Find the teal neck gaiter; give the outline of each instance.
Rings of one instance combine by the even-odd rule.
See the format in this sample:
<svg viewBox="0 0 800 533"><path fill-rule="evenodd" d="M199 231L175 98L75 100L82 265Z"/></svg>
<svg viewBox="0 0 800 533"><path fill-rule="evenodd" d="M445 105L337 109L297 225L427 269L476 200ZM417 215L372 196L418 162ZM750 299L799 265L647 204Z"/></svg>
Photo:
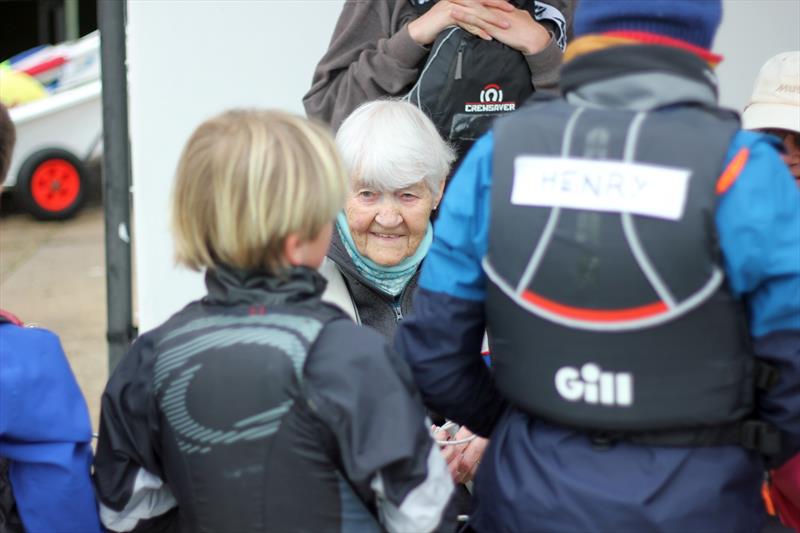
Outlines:
<svg viewBox="0 0 800 533"><path fill-rule="evenodd" d="M342 241L357 270L361 275L387 294L395 297L399 295L414 275L429 249L433 238L433 228L429 221L426 233L414 254L394 266L382 266L363 256L359 253L353 240L344 212L340 212L337 217L336 226Z"/></svg>

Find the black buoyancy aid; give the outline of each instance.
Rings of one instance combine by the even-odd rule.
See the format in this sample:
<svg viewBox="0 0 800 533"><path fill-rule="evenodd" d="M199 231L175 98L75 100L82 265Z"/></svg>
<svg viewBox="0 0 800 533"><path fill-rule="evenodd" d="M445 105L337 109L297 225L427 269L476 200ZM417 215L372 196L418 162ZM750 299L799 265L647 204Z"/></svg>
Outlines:
<svg viewBox="0 0 800 533"><path fill-rule="evenodd" d="M154 367L154 385L156 397L172 437L187 461L194 455L218 453L224 458L241 454L247 443L268 439L278 428L289 407L303 397L303 369L308 352L326 323L340 315L324 306L307 307L301 315L291 306L278 304L272 306L250 305L244 315L241 306L232 306L214 314L186 315L185 322L160 338L157 344L158 355ZM193 387L200 391L203 386L216 387L215 382L222 374L238 385L227 391L225 409L214 408L215 400L206 394L188 394ZM255 379L276 392L265 396L253 395L250 380ZM218 414L213 424L201 421L204 413L217 410ZM220 474L213 469L203 474L212 480ZM236 415L253 422L234 424Z"/></svg>
<svg viewBox="0 0 800 533"><path fill-rule="evenodd" d="M174 328L157 341L158 354L154 369L156 400L166 424L161 430L165 438L165 455L175 459L164 464L168 480L181 506L186 507L183 520L187 529L229 531L286 530L288 516L275 510L281 507L281 499L297 492L299 486L314 496L318 512L306 517L308 530L325 529L319 516L336 517L341 505L340 497L351 502L350 512L363 523L374 524L375 519L348 483L337 483L336 472L327 469L309 470L308 463L328 464L328 451L318 441L327 438L314 436L314 447L307 448L314 406L305 394L304 367L311 348L328 323L343 317L342 311L313 301L302 303L250 304L245 315L241 305L192 308L184 314ZM192 496L204 492L224 513L210 513Z"/></svg>
<svg viewBox="0 0 800 533"><path fill-rule="evenodd" d="M465 155L476 139L488 131L496 118L512 112L534 93L529 66L524 54L498 40L485 40L458 26L444 28L431 47L431 51L416 82L404 98L424 112L431 120L442 137L453 146L459 159ZM519 0L519 8L528 10L533 18L536 2L531 0ZM435 2L410 0L418 12L429 9Z"/></svg>
<svg viewBox="0 0 800 533"><path fill-rule="evenodd" d="M735 115L706 105L675 106L644 112L573 106L560 99L530 105L495 125L491 220L488 257L483 261L488 278L487 315L494 370L499 389L523 410L554 423L650 444L707 445L763 440L763 423L742 424L753 412L759 364L751 352L744 309L727 288L715 226L716 187L731 139L740 126Z"/></svg>

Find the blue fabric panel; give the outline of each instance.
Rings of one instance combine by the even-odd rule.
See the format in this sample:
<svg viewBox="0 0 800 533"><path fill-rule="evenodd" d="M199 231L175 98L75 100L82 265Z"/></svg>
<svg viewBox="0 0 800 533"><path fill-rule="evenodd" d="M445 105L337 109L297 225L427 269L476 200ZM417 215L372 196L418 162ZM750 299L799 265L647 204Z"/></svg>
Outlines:
<svg viewBox="0 0 800 533"><path fill-rule="evenodd" d="M800 330L800 191L775 149L781 147L774 138L751 132L741 132L734 138L728 154L728 161L743 148L750 148L749 161L736 181L720 200L716 220L730 286L734 293L745 298L750 311L752 335L761 336L771 331L791 329Z"/></svg>
<svg viewBox="0 0 800 533"><path fill-rule="evenodd" d="M485 300L485 277L479 262L487 254L492 160L493 136L490 132L477 141L464 160L448 186L441 208L441 213L434 227L434 241L424 263L419 286L432 291L441 292L463 299L481 301Z"/></svg>
<svg viewBox="0 0 800 533"><path fill-rule="evenodd" d="M100 530L94 493L90 478L92 458L90 421L86 404L56 336L45 330L0 324L0 456L11 460L10 479L21 517L27 531L91 532Z"/></svg>

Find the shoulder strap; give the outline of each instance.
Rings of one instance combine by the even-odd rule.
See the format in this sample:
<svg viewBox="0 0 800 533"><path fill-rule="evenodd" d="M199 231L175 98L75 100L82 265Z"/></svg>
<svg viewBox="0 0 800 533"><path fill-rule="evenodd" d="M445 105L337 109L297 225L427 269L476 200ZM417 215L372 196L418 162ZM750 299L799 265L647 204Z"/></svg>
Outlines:
<svg viewBox="0 0 800 533"><path fill-rule="evenodd" d="M17 317L11 313L0 309L0 324L6 323L10 323L14 325L20 326L24 326L24 323Z"/></svg>
<svg viewBox="0 0 800 533"><path fill-rule="evenodd" d="M343 277L337 266L333 261L326 257L318 271L326 278L328 284L322 296L322 300L335 305L342 309L353 321L360 325L361 323L358 312L349 290Z"/></svg>

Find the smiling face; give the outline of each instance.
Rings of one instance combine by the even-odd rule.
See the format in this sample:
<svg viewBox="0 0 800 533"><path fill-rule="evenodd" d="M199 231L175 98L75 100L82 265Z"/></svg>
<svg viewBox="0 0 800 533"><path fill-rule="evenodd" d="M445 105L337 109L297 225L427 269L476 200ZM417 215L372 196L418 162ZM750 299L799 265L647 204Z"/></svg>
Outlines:
<svg viewBox="0 0 800 533"><path fill-rule="evenodd" d="M386 192L356 182L346 202L345 212L349 228L357 250L363 256L382 266L393 266L414 254L426 233L432 209L440 202L442 191L434 195L423 180L411 186L403 189Z"/></svg>

